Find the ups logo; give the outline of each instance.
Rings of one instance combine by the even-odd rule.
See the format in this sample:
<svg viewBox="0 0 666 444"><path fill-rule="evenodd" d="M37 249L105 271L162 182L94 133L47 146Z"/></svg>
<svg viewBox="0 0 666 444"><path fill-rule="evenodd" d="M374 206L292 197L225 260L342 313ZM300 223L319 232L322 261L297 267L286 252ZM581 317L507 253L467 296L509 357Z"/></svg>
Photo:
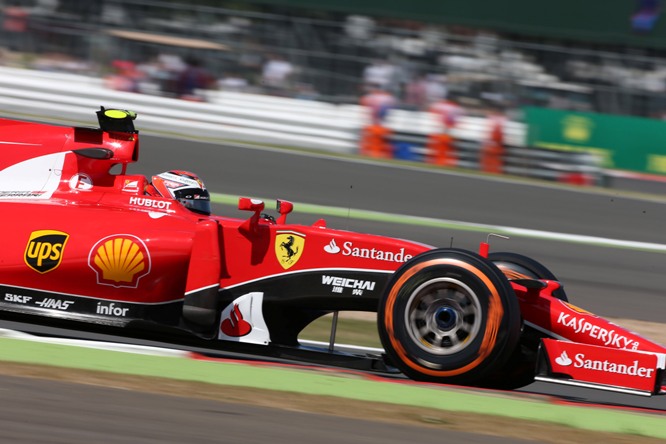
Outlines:
<svg viewBox="0 0 666 444"><path fill-rule="evenodd" d="M25 263L32 269L42 274L52 271L60 265L63 253L69 234L63 232L52 230L39 230L31 233L25 252L24 257Z"/></svg>

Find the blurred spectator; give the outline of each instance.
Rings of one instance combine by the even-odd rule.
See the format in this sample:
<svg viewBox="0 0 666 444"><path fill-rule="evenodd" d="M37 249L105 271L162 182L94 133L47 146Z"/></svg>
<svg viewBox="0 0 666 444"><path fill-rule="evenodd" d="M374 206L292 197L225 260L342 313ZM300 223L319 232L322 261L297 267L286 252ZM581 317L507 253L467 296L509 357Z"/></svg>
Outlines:
<svg viewBox="0 0 666 444"><path fill-rule="evenodd" d="M295 85L294 98L304 100L318 100L320 95L316 90L312 84L306 83L299 83Z"/></svg>
<svg viewBox="0 0 666 444"><path fill-rule="evenodd" d="M213 84L213 78L201 64L200 60L194 57L189 57L186 61L186 68L182 71L178 77L176 87L177 96L182 99L194 101L206 101L203 91L209 89Z"/></svg>
<svg viewBox="0 0 666 444"><path fill-rule="evenodd" d="M114 60L112 64L113 73L109 75L105 78L105 83L106 87L118 91L135 92L139 92L139 81L142 76L140 71L137 70L134 62L123 60Z"/></svg>
<svg viewBox="0 0 666 444"><path fill-rule="evenodd" d="M118 26L122 26L131 21L131 17L128 17L128 13L126 9L127 8L120 4L113 4L109 2L102 2L101 19L102 23L107 25ZM49 0L52 1L58 1L56 0Z"/></svg>
<svg viewBox="0 0 666 444"><path fill-rule="evenodd" d="M635 12L631 18L632 30L642 32L647 32L651 31L659 18L661 13L661 9L660 0L637 0L637 7Z"/></svg>
<svg viewBox="0 0 666 444"><path fill-rule="evenodd" d="M428 102L428 83L425 75L418 75L408 82L405 88L405 93L403 102L406 108L414 110L423 110L427 108Z"/></svg>
<svg viewBox="0 0 666 444"><path fill-rule="evenodd" d="M500 104L492 104L487 108L486 115L487 132L485 138L485 143L493 142L502 146L503 146L505 139L505 128L508 121L505 109Z"/></svg>
<svg viewBox="0 0 666 444"><path fill-rule="evenodd" d="M154 57L145 62L137 64L136 68L141 75L139 85L140 92L150 94L158 95L162 93L162 87L166 73L166 71L162 65L158 57Z"/></svg>
<svg viewBox="0 0 666 444"><path fill-rule="evenodd" d="M87 61L78 59L70 55L58 52L40 54L30 65L33 68L41 71L60 72L64 72L85 74L91 71L92 69L91 63Z"/></svg>
<svg viewBox="0 0 666 444"><path fill-rule="evenodd" d="M285 95L290 89L291 78L294 71L293 65L282 57L278 55L272 54L264 64L262 70L262 83L268 93L279 95Z"/></svg>
<svg viewBox="0 0 666 444"><path fill-rule="evenodd" d="M363 83L365 88L376 86L388 91L392 87L393 80L396 73L396 67L386 60L376 60L366 67L363 72Z"/></svg>
<svg viewBox="0 0 666 444"><path fill-rule="evenodd" d="M360 104L368 109L372 125L381 125L385 119L390 109L397 105L397 101L394 96L387 92L379 85L370 85L367 94L361 97Z"/></svg>
<svg viewBox="0 0 666 444"><path fill-rule="evenodd" d="M491 105L488 110L487 120L488 130L482 146L480 162L482 171L499 174L503 172L504 168L505 154L505 127L507 120L505 113L501 106L497 105Z"/></svg>
<svg viewBox="0 0 666 444"><path fill-rule="evenodd" d="M238 55L238 69L239 75L246 79L250 84L258 84L260 81L260 76L263 64L263 59L262 55L265 51L262 45L256 41L255 37L246 36L239 44L240 53Z"/></svg>
<svg viewBox="0 0 666 444"><path fill-rule="evenodd" d="M238 72L230 71L219 79L217 83L219 89L223 91L238 92L247 92L249 88L249 82L242 76Z"/></svg>
<svg viewBox="0 0 666 444"><path fill-rule="evenodd" d="M433 74L428 74L426 78L425 88L426 100L428 104L431 104L446 98L448 94L448 89L446 85L447 76L443 75Z"/></svg>
<svg viewBox="0 0 666 444"><path fill-rule="evenodd" d="M167 54L162 53L158 55L157 60L158 71L156 73L160 83L160 90L167 95L177 95L178 91L178 87L177 83L180 73L186 68L186 64L179 55Z"/></svg>
<svg viewBox="0 0 666 444"><path fill-rule="evenodd" d="M36 0L34 5L31 9L32 13L36 15L52 15L57 13L57 10L60 5L61 0Z"/></svg>
<svg viewBox="0 0 666 444"><path fill-rule="evenodd" d="M350 38L354 40L363 42L372 38L375 28L375 20L369 17L360 15L350 15L345 18L344 28L345 34Z"/></svg>
<svg viewBox="0 0 666 444"><path fill-rule="evenodd" d="M3 29L5 36L7 47L12 51L24 52L27 50L26 45L28 22L28 11L17 3L19 2L12 2L10 5L4 8L4 14Z"/></svg>
<svg viewBox="0 0 666 444"><path fill-rule="evenodd" d="M458 124L460 117L464 116L464 111L462 107L454 101L449 99L443 99L437 101L430 106L429 111L437 115L438 116L438 120L444 128L444 132L448 132Z"/></svg>

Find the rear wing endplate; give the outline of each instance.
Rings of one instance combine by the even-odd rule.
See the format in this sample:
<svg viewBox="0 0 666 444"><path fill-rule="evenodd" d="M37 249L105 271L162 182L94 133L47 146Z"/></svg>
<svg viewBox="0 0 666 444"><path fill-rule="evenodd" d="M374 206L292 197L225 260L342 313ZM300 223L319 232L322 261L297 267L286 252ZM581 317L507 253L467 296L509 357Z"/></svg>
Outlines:
<svg viewBox="0 0 666 444"><path fill-rule="evenodd" d="M114 109L106 109L102 106L99 111L96 112L100 128L101 129L106 132L134 133L138 133L134 126L133 122L137 116L135 112L126 110Z"/></svg>

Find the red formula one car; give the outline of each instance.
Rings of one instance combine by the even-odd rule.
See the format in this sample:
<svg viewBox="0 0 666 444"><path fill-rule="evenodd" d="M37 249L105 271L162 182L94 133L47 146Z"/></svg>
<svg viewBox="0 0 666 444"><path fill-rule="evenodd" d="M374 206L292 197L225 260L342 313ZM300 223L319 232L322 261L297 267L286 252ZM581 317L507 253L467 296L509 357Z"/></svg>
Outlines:
<svg viewBox="0 0 666 444"><path fill-rule="evenodd" d="M239 199L239 209L249 212L246 220L209 215L206 189L197 177L176 170L148 183L146 177L126 174L127 165L138 160L139 142L132 112L102 108L98 113L99 128L68 127L0 119L0 207L5 235L0 252L0 309L4 316L25 316L51 323L65 320L79 326L153 327L159 331L183 331L194 337L207 339L229 350L243 350L271 356L323 356L322 361L343 366L365 361L372 368L395 368L415 380L493 387L520 387L536 379L646 395L663 393L666 349L569 303L563 289L551 271L532 259L515 253L488 253L487 243L477 252L451 248L437 248L410 241L331 229L322 220L307 226L287 223L293 204L278 200L276 218L264 214L264 202L247 198ZM316 351L298 342L298 333L318 316L342 310L377 312L378 328L385 351L379 355L342 353L331 347Z"/></svg>

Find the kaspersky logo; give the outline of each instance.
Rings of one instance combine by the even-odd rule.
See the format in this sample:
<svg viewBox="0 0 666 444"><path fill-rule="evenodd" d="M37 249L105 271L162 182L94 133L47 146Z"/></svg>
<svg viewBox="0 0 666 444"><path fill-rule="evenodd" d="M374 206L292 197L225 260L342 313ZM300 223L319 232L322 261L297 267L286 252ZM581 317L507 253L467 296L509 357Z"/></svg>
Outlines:
<svg viewBox="0 0 666 444"><path fill-rule="evenodd" d="M26 248L24 255L24 260L27 266L41 274L44 274L55 269L60 265L69 234L63 232L52 230L39 230L31 233Z"/></svg>
<svg viewBox="0 0 666 444"><path fill-rule="evenodd" d="M584 353L577 353L572 361L564 350L561 355L554 360L559 366L567 367L573 364L574 368L624 375L646 378L651 378L655 369L639 366L639 360L634 360L632 364L617 363L606 360L601 360L587 359Z"/></svg>

